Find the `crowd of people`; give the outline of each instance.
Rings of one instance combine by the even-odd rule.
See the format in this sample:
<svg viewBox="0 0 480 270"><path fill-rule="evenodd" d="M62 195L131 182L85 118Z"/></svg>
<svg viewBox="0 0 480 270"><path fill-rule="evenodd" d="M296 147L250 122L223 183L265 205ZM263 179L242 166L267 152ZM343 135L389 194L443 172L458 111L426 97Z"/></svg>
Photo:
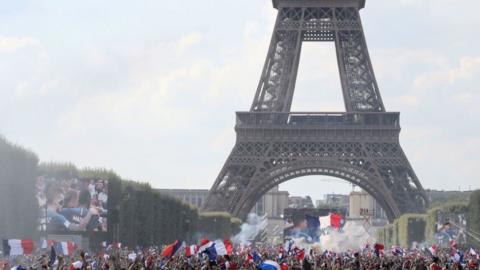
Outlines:
<svg viewBox="0 0 480 270"><path fill-rule="evenodd" d="M163 251L166 247L153 247L145 249L137 248L136 249L109 247L98 252L93 255L79 250L73 256L61 256L45 249L38 251L34 255L17 256L12 258L6 257L0 258L0 270L94 270L148 270L199 269L223 269L227 270L244 269L278 269L282 270L291 269L314 269L331 270L348 269L352 270L389 269L409 269L414 270L427 269L431 270L446 269L479 269L479 260L478 250L471 249L463 252L455 247L434 250L428 249L412 249L408 250L397 248L386 250L375 245L354 251L332 252L313 247L303 248L292 246L280 245L278 246L234 246L229 254L212 256L207 250L200 247L195 253L185 252L189 247L183 246L167 257Z"/></svg>

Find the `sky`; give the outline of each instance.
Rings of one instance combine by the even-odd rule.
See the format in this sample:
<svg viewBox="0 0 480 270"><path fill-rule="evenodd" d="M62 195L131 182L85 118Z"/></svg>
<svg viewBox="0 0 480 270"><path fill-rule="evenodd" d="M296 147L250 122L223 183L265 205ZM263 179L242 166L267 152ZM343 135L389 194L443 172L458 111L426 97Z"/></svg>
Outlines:
<svg viewBox="0 0 480 270"><path fill-rule="evenodd" d="M114 170L124 178L147 182L157 188L210 188L235 142L234 112L249 110L268 48L276 13L269 0L223 0L131 1L121 0L85 1L41 0L9 0L0 6L0 135L37 153L41 161L71 162L80 167L100 167ZM386 110L401 112L401 144L424 188L465 190L480 187L480 127L478 118L480 114L480 32L479 0L368 0L361 14L370 54ZM304 45L292 110L344 111L333 43L309 43ZM291 180L281 186L295 194L332 192L333 187L324 177ZM348 190L348 184L339 180L338 190Z"/></svg>

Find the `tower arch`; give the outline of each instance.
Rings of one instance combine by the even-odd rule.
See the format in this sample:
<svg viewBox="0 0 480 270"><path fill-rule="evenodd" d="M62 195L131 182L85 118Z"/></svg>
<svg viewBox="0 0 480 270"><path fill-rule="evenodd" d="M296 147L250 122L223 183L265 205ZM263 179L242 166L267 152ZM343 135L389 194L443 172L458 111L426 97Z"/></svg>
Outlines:
<svg viewBox="0 0 480 270"><path fill-rule="evenodd" d="M388 193L383 186L374 183L382 183L377 179L372 179L376 177L365 171L351 166L347 166L338 163L324 164L321 162L313 162L310 164L299 164L301 163L291 164L281 169L279 173L270 172L264 175L265 179L261 180L253 187L251 192L246 192L247 195L237 202L232 212L235 216L244 217L248 214L255 204L263 195L276 186L288 181L305 176L319 175L320 176L329 176L337 178L358 186L372 196L382 207L385 211L388 219L392 220L401 213L392 197L384 195Z"/></svg>

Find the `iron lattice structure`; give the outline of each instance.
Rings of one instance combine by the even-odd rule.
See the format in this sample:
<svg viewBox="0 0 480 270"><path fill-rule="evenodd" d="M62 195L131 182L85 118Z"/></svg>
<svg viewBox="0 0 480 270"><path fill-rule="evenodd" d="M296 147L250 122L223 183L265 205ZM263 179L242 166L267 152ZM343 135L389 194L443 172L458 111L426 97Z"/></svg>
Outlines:
<svg viewBox="0 0 480 270"><path fill-rule="evenodd" d="M204 205L204 210L228 211L236 216L245 217L262 195L275 186L296 177L311 175L326 175L338 177L357 185L369 193L382 205L390 221L403 213L424 211L428 203L426 195L399 143L399 112L386 112L379 91L368 52L361 22L359 11L365 4L365 0L272 0L278 13L268 53L257 90L250 111L236 113L236 127L237 141L213 186ZM302 42L335 42L339 70L346 112L336 113L308 112L290 112L301 51Z"/></svg>

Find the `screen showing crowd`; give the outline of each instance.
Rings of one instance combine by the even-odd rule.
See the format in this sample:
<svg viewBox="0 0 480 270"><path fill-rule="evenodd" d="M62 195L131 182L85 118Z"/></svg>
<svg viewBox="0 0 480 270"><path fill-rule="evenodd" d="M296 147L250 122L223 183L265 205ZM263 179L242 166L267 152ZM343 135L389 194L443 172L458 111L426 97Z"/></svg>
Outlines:
<svg viewBox="0 0 480 270"><path fill-rule="evenodd" d="M106 180L96 179L56 178L46 177L42 176L37 179L36 188L36 195L39 203L40 217L40 225L42 230L46 230L51 232L80 231L107 231L107 212L108 190L108 184Z"/></svg>
<svg viewBox="0 0 480 270"><path fill-rule="evenodd" d="M317 224L320 216L329 215L329 209L302 208L298 209L294 208L288 208L284 210L284 240L303 238L308 242L312 242L318 241L319 234L318 229L319 224ZM316 221L314 225L312 222L312 219Z"/></svg>

